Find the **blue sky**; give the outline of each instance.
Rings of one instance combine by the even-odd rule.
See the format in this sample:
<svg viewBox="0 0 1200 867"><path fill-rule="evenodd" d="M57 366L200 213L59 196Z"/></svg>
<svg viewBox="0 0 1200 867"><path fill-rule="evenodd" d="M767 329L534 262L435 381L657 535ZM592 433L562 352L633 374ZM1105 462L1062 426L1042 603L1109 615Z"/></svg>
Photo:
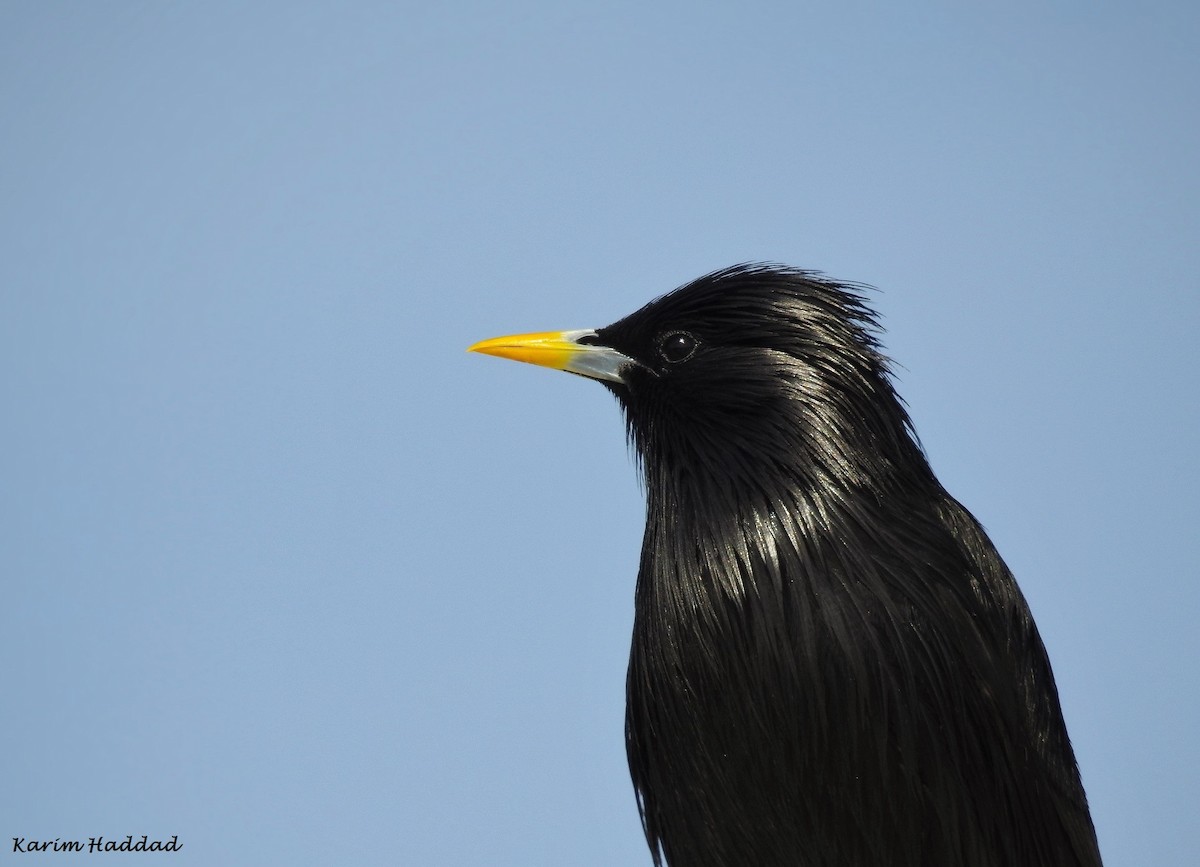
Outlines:
<svg viewBox="0 0 1200 867"><path fill-rule="evenodd" d="M1023 585L1048 645L1107 864L1191 865L1200 844L1200 731L1196 328L1200 323L1200 12L1194 3L834 4L12 3L0 8L0 588L0 840L179 835L175 864L647 865L622 749L623 684L643 507L615 403L596 384L464 353L467 344L500 333L603 325L699 274L743 260L775 260L874 285L900 387L941 481L980 518Z"/></svg>

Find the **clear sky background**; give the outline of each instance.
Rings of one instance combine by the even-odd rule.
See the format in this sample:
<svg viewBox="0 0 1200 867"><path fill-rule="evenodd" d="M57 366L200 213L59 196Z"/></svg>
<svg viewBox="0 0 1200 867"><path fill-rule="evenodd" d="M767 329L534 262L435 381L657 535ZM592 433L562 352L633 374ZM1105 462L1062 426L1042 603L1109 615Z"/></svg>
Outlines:
<svg viewBox="0 0 1200 867"><path fill-rule="evenodd" d="M623 688L643 506L615 402L594 382L463 352L475 340L509 332L604 325L692 277L744 260L775 260L874 285L902 393L941 481L981 519L1022 583L1049 649L1107 864L1191 867L1200 848L1200 638L1197 331L1200 321L1200 7L1195 3L799 3L3 3L0 11L0 861L17 860L8 838L171 837L185 844L170 865L649 865L624 761Z"/></svg>

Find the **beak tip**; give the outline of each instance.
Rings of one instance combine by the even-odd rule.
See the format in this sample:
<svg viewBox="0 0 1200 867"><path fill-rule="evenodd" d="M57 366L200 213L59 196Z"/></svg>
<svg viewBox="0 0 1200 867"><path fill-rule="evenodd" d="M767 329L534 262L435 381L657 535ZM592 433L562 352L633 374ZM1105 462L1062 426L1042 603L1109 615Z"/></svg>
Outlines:
<svg viewBox="0 0 1200 867"><path fill-rule="evenodd" d="M496 354L495 351L497 344L503 345L504 341L502 338L492 338L476 342L467 347L465 351L468 353L491 354Z"/></svg>

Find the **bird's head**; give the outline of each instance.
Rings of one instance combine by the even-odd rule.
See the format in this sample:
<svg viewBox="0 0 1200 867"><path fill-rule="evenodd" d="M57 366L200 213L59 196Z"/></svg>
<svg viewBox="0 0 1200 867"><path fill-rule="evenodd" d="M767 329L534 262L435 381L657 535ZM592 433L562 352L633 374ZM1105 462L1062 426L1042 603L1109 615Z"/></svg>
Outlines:
<svg viewBox="0 0 1200 867"><path fill-rule="evenodd" d="M564 370L601 381L615 393L625 411L630 435L652 489L656 481L678 487L680 476L704 466L703 478L718 486L738 487L743 480L770 477L825 488L832 482L859 487L885 485L897 469L925 464L875 338L876 323L857 286L835 283L810 272L769 265L742 265L709 274L655 300L625 318L601 329L519 335L488 340L471 346L471 350Z"/></svg>

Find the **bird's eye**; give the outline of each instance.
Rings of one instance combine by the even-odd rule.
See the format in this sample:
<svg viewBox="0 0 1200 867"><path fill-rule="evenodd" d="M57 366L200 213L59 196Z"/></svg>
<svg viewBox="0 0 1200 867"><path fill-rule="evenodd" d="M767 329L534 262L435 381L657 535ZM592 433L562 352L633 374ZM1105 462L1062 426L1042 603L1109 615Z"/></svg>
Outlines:
<svg viewBox="0 0 1200 867"><path fill-rule="evenodd" d="M699 341L691 334L684 332L671 332L661 338L659 344L659 351L664 360L673 364L683 362L692 356L698 347Z"/></svg>

